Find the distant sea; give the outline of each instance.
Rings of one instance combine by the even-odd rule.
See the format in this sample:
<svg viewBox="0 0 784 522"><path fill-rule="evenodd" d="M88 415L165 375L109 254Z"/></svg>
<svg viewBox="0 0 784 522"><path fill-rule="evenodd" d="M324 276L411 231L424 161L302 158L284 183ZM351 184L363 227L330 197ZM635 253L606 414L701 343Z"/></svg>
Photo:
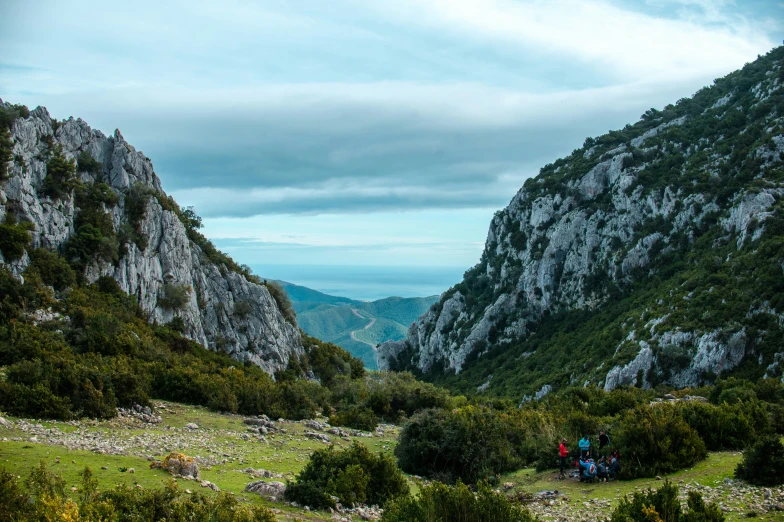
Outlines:
<svg viewBox="0 0 784 522"><path fill-rule="evenodd" d="M351 266L289 265L252 265L253 272L263 278L281 280L332 295L368 301L394 296L403 297L422 297L439 295L462 280L463 274L469 267L417 267Z"/></svg>

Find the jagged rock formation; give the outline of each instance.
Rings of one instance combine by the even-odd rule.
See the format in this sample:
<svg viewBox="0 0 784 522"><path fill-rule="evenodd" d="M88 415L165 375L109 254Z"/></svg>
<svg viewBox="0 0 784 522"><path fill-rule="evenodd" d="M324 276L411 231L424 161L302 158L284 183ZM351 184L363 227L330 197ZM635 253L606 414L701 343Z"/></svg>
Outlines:
<svg viewBox="0 0 784 522"><path fill-rule="evenodd" d="M529 179L504 210L498 212L491 222L482 261L411 326L404 341L381 344L377 354L380 369L409 369L456 390L522 396L557 385L594 385L609 389L622 385L652 386L661 382L683 387L710 381L722 372L742 367L755 374L780 375L784 303L776 297L784 285L784 264L781 257L784 180L784 48L778 48L753 63L661 112L651 108L638 123L587 142L568 157L544 167L536 178Z"/></svg>
<svg viewBox="0 0 784 522"><path fill-rule="evenodd" d="M4 222L8 211L13 212L17 221L33 223L31 247L63 252L66 245L76 232L80 209L73 190L61 198L54 199L42 193L47 173L47 160L61 145L64 158L73 159L85 153L96 162L91 170L77 169L78 179L85 187L104 182L117 196L117 205L102 205L116 234L127 234L116 260L94 259L83 268L87 282L93 282L102 276L112 276L124 291L135 296L152 321L168 323L177 317L183 322L185 335L207 347L226 351L240 361L251 361L271 373L286 366L291 355L303 353L299 329L285 320L272 296L265 286L248 280L246 276L210 259L201 246L191 239L171 200L166 197L150 160L125 141L119 131L108 137L80 119L59 122L52 119L46 109L38 107L26 117L15 120L11 127L14 161L9 166L8 180L0 183L0 222ZM21 258L9 263L14 274L20 277L30 260L26 252ZM166 291L179 290L184 300L176 306L165 305ZM131 192L141 203L141 214L133 217L128 213ZM137 240L127 238L129 231ZM7 262L0 253L0 262Z"/></svg>

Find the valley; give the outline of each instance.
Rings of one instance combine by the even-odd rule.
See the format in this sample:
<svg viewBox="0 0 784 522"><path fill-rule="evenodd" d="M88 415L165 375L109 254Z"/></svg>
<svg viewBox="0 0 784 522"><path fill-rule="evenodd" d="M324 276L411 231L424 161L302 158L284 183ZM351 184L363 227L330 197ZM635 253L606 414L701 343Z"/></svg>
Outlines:
<svg viewBox="0 0 784 522"><path fill-rule="evenodd" d="M368 369L377 369L375 346L386 341L396 341L404 338L409 327L416 319L438 300L438 296L406 298L398 297L389 297L373 301L362 301L331 295L280 280L281 286L285 289L292 301L299 325L306 333L322 340L336 344L349 351L352 355L361 359Z"/></svg>

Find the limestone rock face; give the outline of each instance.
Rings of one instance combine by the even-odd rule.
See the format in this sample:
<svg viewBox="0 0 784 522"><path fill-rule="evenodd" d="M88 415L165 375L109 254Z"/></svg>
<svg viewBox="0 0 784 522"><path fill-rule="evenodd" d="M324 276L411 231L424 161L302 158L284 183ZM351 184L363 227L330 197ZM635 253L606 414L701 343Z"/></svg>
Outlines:
<svg viewBox="0 0 784 522"><path fill-rule="evenodd" d="M15 160L11 166L9 179L0 185L0 222L11 209L19 222L26 221L34 225L31 246L62 252L65 245L75 232L75 223L79 210L73 193L62 199L54 201L40 192L47 170L47 158L53 147L61 146L65 158L74 159L85 152L102 164L100 172L78 172L79 179L87 185L99 182L107 184L119 196L119 204L105 211L110 215L116 233L128 227L127 198L133 187L143 187L148 195L139 230L147 242L142 249L134 241L126 242L118 262L94 262L85 268L86 279L91 283L103 276L113 277L124 291L135 296L143 309L157 322L167 323L178 317L184 323L186 336L211 349L226 351L239 361L251 361L271 373L286 366L290 357L302 353L302 344L298 328L286 321L266 287L211 261L197 244L192 241L177 214L161 205L167 198L150 160L127 143L119 131L108 137L78 118L55 123L44 108L38 107L26 118L17 119L11 128ZM183 288L188 293L184 306L173 310L161 305L167 286ZM26 255L8 266L20 278L30 259ZM241 303L239 314L234 311L237 303Z"/></svg>
<svg viewBox="0 0 784 522"><path fill-rule="evenodd" d="M384 343L377 348L378 368L459 373L492 350L494 361L502 361L504 347L521 346L544 317L577 310L598 311L613 297L655 272L657 258L670 252L688 252L688 246L713 226L717 245L734 245L737 250L716 264L726 263L746 245L763 237L768 219L781 207L784 187L778 172L784 167L784 113L766 100L783 94L781 51L769 70L755 76L754 83L727 93L719 92L697 110L650 113L637 125L605 136L606 143L591 139L569 156L543 168L539 176L528 180L507 206L492 218L481 261L410 327L404 340ZM569 384L613 388L623 385L650 386L649 372L657 374L659 381L678 386L696 386L705 375L732 369L751 356L768 366L770 374L780 374L783 357L762 356L755 351L761 339L751 337L743 323L744 315L768 314L781 326L784 313L760 302L748 308L729 325L689 323L682 328L675 315L653 317L644 313L622 324L622 339L610 361L586 361L569 368ZM705 136L713 127L702 124L738 114L751 115L760 121L730 138L719 132ZM755 161L743 175L729 168L737 142L741 142L750 129L762 136L742 157ZM483 392L492 389L498 379L497 364L485 366L483 375L469 377ZM527 397L549 383L531 379ZM716 197L720 187L732 187L732 192ZM686 295L677 306L688 307L692 296ZM514 356L521 361L530 355L519 349ZM664 363L667 356L677 364Z"/></svg>

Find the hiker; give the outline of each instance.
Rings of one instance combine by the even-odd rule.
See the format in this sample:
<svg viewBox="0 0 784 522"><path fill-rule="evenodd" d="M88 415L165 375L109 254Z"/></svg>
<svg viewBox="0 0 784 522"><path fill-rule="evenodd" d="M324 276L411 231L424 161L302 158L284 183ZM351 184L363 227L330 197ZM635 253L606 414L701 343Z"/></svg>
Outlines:
<svg viewBox="0 0 784 522"><path fill-rule="evenodd" d="M616 448L612 453L609 461L609 465L607 471L610 478L615 479L621 470L620 461L620 455Z"/></svg>
<svg viewBox="0 0 784 522"><path fill-rule="evenodd" d="M599 448L598 448L601 455L601 453L602 449L609 446L610 445L610 441L609 437L603 429L600 433L598 441L599 441Z"/></svg>
<svg viewBox="0 0 784 522"><path fill-rule="evenodd" d="M609 475L607 461L603 455L598 462L596 466L597 470L596 474L600 481L607 482Z"/></svg>
<svg viewBox="0 0 784 522"><path fill-rule="evenodd" d="M579 465L581 473L579 478L581 482L584 481L592 481L596 477L597 473L597 467L593 460L589 458L583 458L581 457L579 461Z"/></svg>
<svg viewBox="0 0 784 522"><path fill-rule="evenodd" d="M559 478L561 479L565 478L564 471L567 463L568 453L566 446L567 439L563 438L559 446L560 468L560 474Z"/></svg>
<svg viewBox="0 0 784 522"><path fill-rule="evenodd" d="M590 449L591 445L588 434L584 434L584 437L579 441L578 445L581 452L580 459L587 459L590 455Z"/></svg>

